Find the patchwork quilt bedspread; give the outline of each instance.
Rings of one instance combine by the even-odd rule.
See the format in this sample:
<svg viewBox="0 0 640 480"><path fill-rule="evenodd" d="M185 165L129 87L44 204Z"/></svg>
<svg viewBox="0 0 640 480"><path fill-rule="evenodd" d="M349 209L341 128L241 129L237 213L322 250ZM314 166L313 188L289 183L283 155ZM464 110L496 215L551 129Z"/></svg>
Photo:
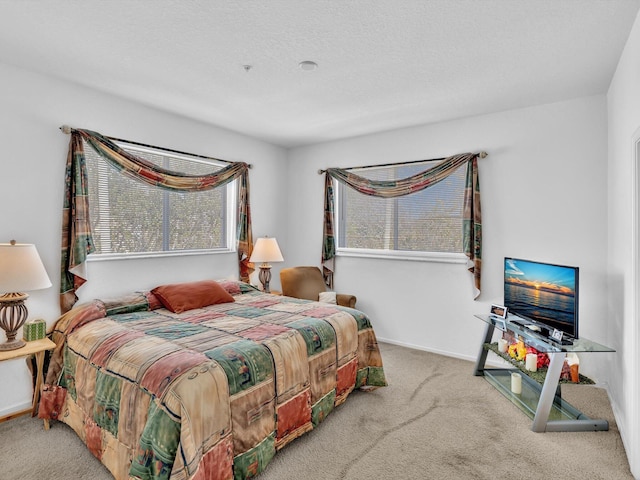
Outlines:
<svg viewBox="0 0 640 480"><path fill-rule="evenodd" d="M113 301L96 300L77 306L58 320L52 336L57 345L51 360L38 416L63 421L73 428L94 455L104 463L116 479L245 479L261 472L280 448L317 425L356 388L367 389L386 385L380 353L371 323L365 314L355 309L261 293L250 285L239 282L220 282L236 301L213 305L177 314L165 309L149 291Z"/></svg>

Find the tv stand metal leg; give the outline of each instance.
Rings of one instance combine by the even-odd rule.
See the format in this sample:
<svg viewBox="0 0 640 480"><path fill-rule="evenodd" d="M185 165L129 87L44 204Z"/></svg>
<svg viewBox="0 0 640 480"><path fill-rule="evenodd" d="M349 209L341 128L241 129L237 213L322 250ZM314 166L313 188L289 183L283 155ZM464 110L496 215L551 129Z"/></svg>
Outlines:
<svg viewBox="0 0 640 480"><path fill-rule="evenodd" d="M561 373L566 353L562 352L548 354L551 358L546 377L540 395L532 427L532 431L537 432L545 432L550 412L558 386Z"/></svg>
<svg viewBox="0 0 640 480"><path fill-rule="evenodd" d="M490 343L493 336L494 330L495 328L493 324L487 323L483 340L480 345L480 349L474 370L474 376L484 376L484 368L488 352L484 347L484 343Z"/></svg>

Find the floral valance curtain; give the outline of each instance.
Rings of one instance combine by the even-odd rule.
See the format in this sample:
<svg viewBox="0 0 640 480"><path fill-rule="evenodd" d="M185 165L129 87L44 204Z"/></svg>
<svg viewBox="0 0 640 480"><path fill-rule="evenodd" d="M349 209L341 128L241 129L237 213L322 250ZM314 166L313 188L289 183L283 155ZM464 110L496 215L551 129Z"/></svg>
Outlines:
<svg viewBox="0 0 640 480"><path fill-rule="evenodd" d="M479 296L481 284L481 236L482 232L481 217L480 190L477 166L477 158L487 154L464 153L446 158L437 165L405 179L393 180L370 180L343 169L330 168L326 170L325 183L325 208L323 232L323 248L322 257L323 271L327 285L332 287L335 267L334 215L335 217L333 179L346 185L365 195L384 198L392 198L406 195L420 191L439 182L447 177L460 167L467 164L467 170L464 199L463 220L463 242L464 252L469 259L470 264L469 271L474 275L475 299Z"/></svg>
<svg viewBox="0 0 640 480"><path fill-rule="evenodd" d="M253 247L249 195L248 164L241 162L236 162L214 173L205 175L191 175L165 169L126 151L109 139L95 132L79 129L72 129L65 175L65 190L63 210L61 279L61 309L63 313L69 310L77 300L76 291L86 281L85 264L87 256L95 250L90 229L87 175L83 144L83 139L104 159L123 174L153 186L174 191L201 191L219 187L239 178L239 187L237 245L239 260L240 280L248 282L254 266L248 261Z"/></svg>

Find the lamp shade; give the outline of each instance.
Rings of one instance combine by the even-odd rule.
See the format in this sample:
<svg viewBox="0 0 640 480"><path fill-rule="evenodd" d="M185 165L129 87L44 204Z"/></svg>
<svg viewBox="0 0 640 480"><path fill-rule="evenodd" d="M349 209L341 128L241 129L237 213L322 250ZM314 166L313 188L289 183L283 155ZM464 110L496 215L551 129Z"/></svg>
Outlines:
<svg viewBox="0 0 640 480"><path fill-rule="evenodd" d="M272 237L260 237L256 242L249 261L252 262L260 262L264 263L275 262L280 262L284 261L276 239Z"/></svg>
<svg viewBox="0 0 640 480"><path fill-rule="evenodd" d="M34 244L21 244L13 243L0 243L0 293L9 293L30 291L48 288L52 285Z"/></svg>

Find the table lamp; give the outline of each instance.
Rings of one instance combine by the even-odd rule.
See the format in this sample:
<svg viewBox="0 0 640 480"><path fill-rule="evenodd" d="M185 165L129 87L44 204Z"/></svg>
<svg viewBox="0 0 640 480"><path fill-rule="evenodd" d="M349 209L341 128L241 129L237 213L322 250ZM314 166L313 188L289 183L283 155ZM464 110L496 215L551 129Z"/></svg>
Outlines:
<svg viewBox="0 0 640 480"><path fill-rule="evenodd" d="M261 237L256 242L249 261L253 263L262 262L260 266L259 279L263 286L263 292L270 293L269 285L271 278L271 267L270 262L280 262L284 261L283 257L280 250L277 242L275 238L265 237Z"/></svg>
<svg viewBox="0 0 640 480"><path fill-rule="evenodd" d="M17 244L14 239L9 243L0 244L0 292L7 292L0 296L0 326L6 333L7 339L6 343L0 343L0 351L12 350L23 347L26 343L21 339L16 339L18 330L25 322L28 316L28 311L24 302L28 298L27 294L20 292L44 289L50 287L51 283L34 244Z"/></svg>

